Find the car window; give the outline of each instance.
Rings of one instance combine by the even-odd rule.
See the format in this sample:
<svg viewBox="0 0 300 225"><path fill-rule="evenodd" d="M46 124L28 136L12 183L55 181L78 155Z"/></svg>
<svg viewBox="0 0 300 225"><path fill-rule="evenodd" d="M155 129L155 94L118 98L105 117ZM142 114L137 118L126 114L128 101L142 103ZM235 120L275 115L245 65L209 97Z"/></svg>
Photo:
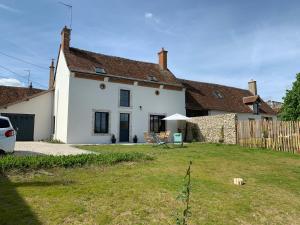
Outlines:
<svg viewBox="0 0 300 225"><path fill-rule="evenodd" d="M10 127L10 125L8 121L9 120L4 119L0 119L0 128L6 128Z"/></svg>

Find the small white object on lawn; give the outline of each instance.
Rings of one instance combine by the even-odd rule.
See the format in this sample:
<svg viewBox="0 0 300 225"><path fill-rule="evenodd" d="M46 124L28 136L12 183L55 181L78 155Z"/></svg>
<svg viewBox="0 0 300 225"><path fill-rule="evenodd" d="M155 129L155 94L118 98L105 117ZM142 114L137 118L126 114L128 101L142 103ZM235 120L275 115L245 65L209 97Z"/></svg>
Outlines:
<svg viewBox="0 0 300 225"><path fill-rule="evenodd" d="M234 184L237 185L241 185L245 184L244 180L241 178L234 178Z"/></svg>

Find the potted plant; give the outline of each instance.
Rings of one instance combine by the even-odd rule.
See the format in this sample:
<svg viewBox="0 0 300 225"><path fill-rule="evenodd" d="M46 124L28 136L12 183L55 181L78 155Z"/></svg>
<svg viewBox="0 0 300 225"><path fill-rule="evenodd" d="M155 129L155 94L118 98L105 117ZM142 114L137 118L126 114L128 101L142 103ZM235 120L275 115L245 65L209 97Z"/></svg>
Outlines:
<svg viewBox="0 0 300 225"><path fill-rule="evenodd" d="M114 134L112 134L111 141L114 145L116 142L116 138Z"/></svg>
<svg viewBox="0 0 300 225"><path fill-rule="evenodd" d="M133 140L134 143L137 143L138 141L137 135L134 135Z"/></svg>

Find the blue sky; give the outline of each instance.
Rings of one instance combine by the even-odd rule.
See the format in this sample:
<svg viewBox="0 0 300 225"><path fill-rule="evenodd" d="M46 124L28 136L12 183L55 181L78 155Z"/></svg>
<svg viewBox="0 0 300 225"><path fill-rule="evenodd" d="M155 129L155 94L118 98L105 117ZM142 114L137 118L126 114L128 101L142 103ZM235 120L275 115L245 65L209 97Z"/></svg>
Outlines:
<svg viewBox="0 0 300 225"><path fill-rule="evenodd" d="M265 99L280 100L295 78L295 74L300 72L300 1L271 1L255 0L251 1L229 0L224 1L182 0L154 0L150 1L134 0L114 0L106 1L102 0L92 1L67 0L63 2L73 5L73 21L71 46L111 55L119 56L144 61L157 62L157 53L162 46L168 50L168 61L169 69L177 76L182 78L223 84L247 89L247 82L252 78L258 81L259 94ZM55 0L17 0L0 0L0 52L19 58L39 66L33 66L0 54L0 83L27 85L26 70L31 69L31 78L35 86L48 86L48 70L50 59L57 57L60 40L60 32L63 26L69 23L69 11Z"/></svg>

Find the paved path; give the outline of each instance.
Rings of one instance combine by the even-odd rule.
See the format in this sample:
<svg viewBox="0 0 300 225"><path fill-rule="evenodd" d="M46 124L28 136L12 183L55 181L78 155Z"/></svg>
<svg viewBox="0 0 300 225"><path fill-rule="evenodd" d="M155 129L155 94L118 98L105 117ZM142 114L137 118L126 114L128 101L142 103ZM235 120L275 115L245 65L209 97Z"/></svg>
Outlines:
<svg viewBox="0 0 300 225"><path fill-rule="evenodd" d="M44 142L16 142L14 155L67 155L86 154L91 153L91 152L79 149L67 144L55 144Z"/></svg>

